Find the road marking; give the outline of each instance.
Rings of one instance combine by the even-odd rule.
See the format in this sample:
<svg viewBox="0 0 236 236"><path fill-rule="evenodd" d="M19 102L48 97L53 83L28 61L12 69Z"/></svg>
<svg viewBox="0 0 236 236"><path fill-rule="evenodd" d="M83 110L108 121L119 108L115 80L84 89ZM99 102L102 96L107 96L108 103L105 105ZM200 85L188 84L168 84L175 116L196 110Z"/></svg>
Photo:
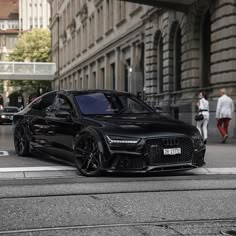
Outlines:
<svg viewBox="0 0 236 236"><path fill-rule="evenodd" d="M6 151L1 151L0 149L0 156L8 156L10 154Z"/></svg>

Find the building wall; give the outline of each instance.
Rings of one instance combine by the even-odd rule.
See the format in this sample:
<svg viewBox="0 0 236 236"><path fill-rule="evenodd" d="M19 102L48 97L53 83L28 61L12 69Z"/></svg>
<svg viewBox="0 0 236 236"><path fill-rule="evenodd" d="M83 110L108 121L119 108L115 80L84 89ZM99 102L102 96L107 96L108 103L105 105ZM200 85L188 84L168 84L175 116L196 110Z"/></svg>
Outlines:
<svg viewBox="0 0 236 236"><path fill-rule="evenodd" d="M19 29L19 20L17 19L0 19L0 28L1 30L14 29Z"/></svg>
<svg viewBox="0 0 236 236"><path fill-rule="evenodd" d="M50 8L49 3L45 0L19 0L19 22L20 30L22 31L29 30L33 28L46 28L49 26Z"/></svg>
<svg viewBox="0 0 236 236"><path fill-rule="evenodd" d="M68 0L64 1L58 0L51 0L52 14L51 26L53 42L53 60L57 62L58 68L53 88L60 89L75 89L98 88L125 90L141 94L144 90L145 94L144 99L152 106L161 105L167 113L174 117L189 123L195 124L194 118L199 91L204 90L209 93L210 113L209 134L213 135L217 134L215 115L216 104L218 96L218 92L221 87L226 87L230 96L236 101L236 81L235 70L236 62L235 53L236 43L235 36L236 28L235 23L236 0L219 0L211 1L204 0L196 1L185 13L172 10L164 10L126 2L109 0L82 1ZM236 134L235 114L230 124L230 135L232 136Z"/></svg>

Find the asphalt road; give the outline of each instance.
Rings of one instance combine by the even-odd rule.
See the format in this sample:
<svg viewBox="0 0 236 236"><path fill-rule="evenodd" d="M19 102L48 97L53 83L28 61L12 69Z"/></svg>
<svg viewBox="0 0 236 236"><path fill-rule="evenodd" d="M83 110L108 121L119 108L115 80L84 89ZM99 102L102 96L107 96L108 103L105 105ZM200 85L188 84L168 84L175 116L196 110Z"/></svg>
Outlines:
<svg viewBox="0 0 236 236"><path fill-rule="evenodd" d="M223 178L211 178L207 179L189 178L158 178L154 177L117 179L105 178L95 179L91 177L88 182L85 178L53 180L18 180L14 182L0 181L0 235L103 235L162 235L221 235L220 231L236 230L236 202L235 179L228 176Z"/></svg>
<svg viewBox="0 0 236 236"><path fill-rule="evenodd" d="M98 178L82 178L78 175L61 178L54 175L50 179L43 175L39 178L0 179L0 235L20 235L25 236L79 235L87 236L96 235L103 236L112 235L136 236L151 235L155 236L176 235L221 235L223 231L236 230L236 175L206 175L189 172L184 174L179 172L165 175L139 176L106 176ZM51 167L61 165L49 160L33 158L34 157L20 158L14 155L11 130L11 126L0 126L0 150L9 152L9 155L0 157L0 168L5 167ZM208 144L206 157L207 163L210 167L225 167L229 168L236 167L235 156L236 147L234 143L229 143L223 146L216 142Z"/></svg>

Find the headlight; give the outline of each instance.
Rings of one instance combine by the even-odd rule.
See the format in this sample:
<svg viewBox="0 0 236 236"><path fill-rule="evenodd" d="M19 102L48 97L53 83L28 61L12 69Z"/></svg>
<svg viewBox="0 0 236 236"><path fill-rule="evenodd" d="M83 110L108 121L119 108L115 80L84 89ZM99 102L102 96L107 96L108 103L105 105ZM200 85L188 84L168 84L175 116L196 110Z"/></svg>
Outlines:
<svg viewBox="0 0 236 236"><path fill-rule="evenodd" d="M106 138L109 144L137 144L140 140L140 139L125 137L112 136L108 135L110 136L106 136Z"/></svg>
<svg viewBox="0 0 236 236"><path fill-rule="evenodd" d="M1 115L1 118L6 118L6 116L5 115Z"/></svg>

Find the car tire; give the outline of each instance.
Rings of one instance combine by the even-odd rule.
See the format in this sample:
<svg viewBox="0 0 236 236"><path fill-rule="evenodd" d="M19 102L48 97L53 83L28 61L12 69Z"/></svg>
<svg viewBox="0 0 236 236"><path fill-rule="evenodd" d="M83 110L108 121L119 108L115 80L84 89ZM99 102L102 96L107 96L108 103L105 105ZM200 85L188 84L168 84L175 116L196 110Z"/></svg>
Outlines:
<svg viewBox="0 0 236 236"><path fill-rule="evenodd" d="M20 124L19 124L15 127L14 138L14 143L15 151L18 156L28 156L29 154L29 142L25 128Z"/></svg>
<svg viewBox="0 0 236 236"><path fill-rule="evenodd" d="M85 131L78 135L78 138L75 144L74 150L74 154L75 162L77 168L82 175L89 177L93 177L101 175L102 171L101 169L102 163L102 159L103 149L101 140L99 136L96 131L91 130L87 129L89 130Z"/></svg>

